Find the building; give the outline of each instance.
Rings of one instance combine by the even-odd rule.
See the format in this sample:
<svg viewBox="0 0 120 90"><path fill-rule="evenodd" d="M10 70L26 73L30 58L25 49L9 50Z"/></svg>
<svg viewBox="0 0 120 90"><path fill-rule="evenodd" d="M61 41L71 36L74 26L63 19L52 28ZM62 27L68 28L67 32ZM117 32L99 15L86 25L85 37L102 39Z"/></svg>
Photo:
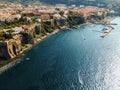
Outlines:
<svg viewBox="0 0 120 90"><path fill-rule="evenodd" d="M63 4L57 4L56 3L55 8L58 9L62 10L67 9L67 5Z"/></svg>
<svg viewBox="0 0 120 90"><path fill-rule="evenodd" d="M50 20L50 15L48 14L42 14L40 17L41 20L45 21Z"/></svg>

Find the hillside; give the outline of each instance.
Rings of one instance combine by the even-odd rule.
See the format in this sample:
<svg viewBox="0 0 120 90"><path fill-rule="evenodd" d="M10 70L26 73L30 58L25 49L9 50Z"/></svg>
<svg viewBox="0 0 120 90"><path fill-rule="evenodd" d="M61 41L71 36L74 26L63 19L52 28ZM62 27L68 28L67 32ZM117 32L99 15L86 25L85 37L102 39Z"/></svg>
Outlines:
<svg viewBox="0 0 120 90"><path fill-rule="evenodd" d="M0 0L0 2L10 2L14 3L12 2L19 3L26 4L30 3L41 2L48 4L58 4L59 3L71 5L72 4L81 5L79 4L90 5L98 5L96 4L101 3L105 4L103 3L110 4L120 4L120 0Z"/></svg>
<svg viewBox="0 0 120 90"><path fill-rule="evenodd" d="M0 2L21 2L21 0L0 0Z"/></svg>
<svg viewBox="0 0 120 90"><path fill-rule="evenodd" d="M54 4L57 3L67 3L65 4L74 3L78 3L76 2L82 3L88 1L93 2L97 2L95 1L100 2L104 0L0 0L1 1L14 2L23 2L21 3L28 2L34 2L38 1L48 3Z"/></svg>
<svg viewBox="0 0 120 90"><path fill-rule="evenodd" d="M0 0L0 2L7 2L16 3L20 3L24 4L33 3L38 1L40 0Z"/></svg>

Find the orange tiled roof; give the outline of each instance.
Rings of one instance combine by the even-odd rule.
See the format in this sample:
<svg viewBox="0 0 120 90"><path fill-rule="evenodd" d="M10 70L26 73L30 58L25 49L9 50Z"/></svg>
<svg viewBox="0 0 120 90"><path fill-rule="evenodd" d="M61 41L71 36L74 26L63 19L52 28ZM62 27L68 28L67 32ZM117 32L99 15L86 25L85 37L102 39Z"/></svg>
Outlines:
<svg viewBox="0 0 120 90"><path fill-rule="evenodd" d="M72 10L73 12L80 13L85 17L92 12L100 12L98 11L103 12L107 10L100 8L87 7L89 8L84 8L76 9Z"/></svg>

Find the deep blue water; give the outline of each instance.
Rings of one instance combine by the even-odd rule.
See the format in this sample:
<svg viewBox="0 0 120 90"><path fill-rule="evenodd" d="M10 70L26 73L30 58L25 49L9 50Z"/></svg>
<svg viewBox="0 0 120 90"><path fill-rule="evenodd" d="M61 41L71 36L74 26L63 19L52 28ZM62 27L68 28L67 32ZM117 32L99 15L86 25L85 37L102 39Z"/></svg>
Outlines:
<svg viewBox="0 0 120 90"><path fill-rule="evenodd" d="M116 28L107 36L108 37L102 38L99 36L103 34L101 32L97 32L97 31L101 31L105 26L104 25L92 24L86 24L80 25L78 29L75 29L71 31L61 31L58 33L48 38L37 45L30 50L26 52L24 56L19 59L22 59L21 63L18 64L1 75L0 76L0 90L120 90L120 22L120 18L118 17L111 21L119 24L112 27ZM26 58L30 58L30 61L26 60Z"/></svg>

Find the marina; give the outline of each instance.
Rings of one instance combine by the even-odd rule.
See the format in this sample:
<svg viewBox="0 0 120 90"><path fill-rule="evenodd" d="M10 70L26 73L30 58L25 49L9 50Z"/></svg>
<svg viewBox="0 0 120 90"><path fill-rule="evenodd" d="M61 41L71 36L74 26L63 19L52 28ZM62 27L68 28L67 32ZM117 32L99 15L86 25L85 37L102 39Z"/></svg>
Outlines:
<svg viewBox="0 0 120 90"><path fill-rule="evenodd" d="M111 26L106 30L104 31L103 35L99 36L103 38L105 37L111 32L113 28Z"/></svg>

